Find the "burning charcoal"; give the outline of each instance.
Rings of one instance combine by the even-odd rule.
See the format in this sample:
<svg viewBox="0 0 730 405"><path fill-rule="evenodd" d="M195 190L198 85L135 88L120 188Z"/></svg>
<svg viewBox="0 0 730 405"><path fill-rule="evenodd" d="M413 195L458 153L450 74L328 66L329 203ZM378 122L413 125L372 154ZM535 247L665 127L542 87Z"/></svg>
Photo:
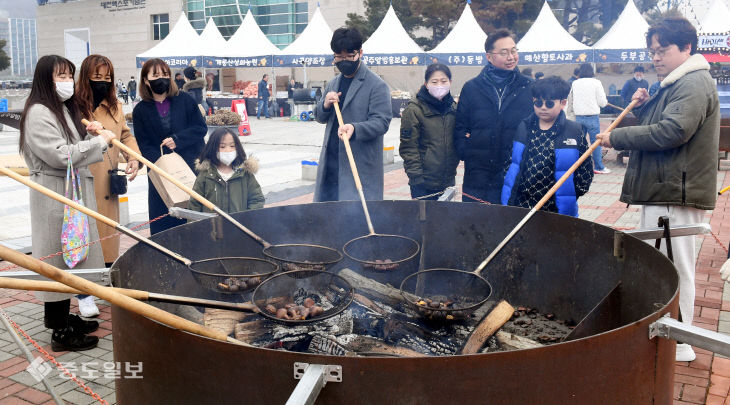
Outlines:
<svg viewBox="0 0 730 405"><path fill-rule="evenodd" d="M549 321L550 320L554 319L555 315L551 313L549 314L547 314L546 317Z"/></svg>
<svg viewBox="0 0 730 405"><path fill-rule="evenodd" d="M283 265L282 266L285 271L293 271L301 269L299 267L293 263L286 262L288 263L283 263Z"/></svg>
<svg viewBox="0 0 730 405"><path fill-rule="evenodd" d="M277 314L278 311L277 308L273 305L270 304L265 307L266 311L267 311L272 314Z"/></svg>

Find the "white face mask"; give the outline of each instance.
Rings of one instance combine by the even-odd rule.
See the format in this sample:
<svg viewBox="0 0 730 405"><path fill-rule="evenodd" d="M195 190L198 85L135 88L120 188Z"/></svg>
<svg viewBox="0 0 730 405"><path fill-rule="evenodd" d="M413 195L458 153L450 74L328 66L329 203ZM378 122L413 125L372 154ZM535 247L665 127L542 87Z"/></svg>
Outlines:
<svg viewBox="0 0 730 405"><path fill-rule="evenodd" d="M218 160L222 163L227 166L230 166L232 162L236 159L237 155L237 153L234 149L234 151L228 152L218 152L217 154Z"/></svg>
<svg viewBox="0 0 730 405"><path fill-rule="evenodd" d="M55 83L57 95L58 95L62 102L64 102L72 97L74 93L74 81L57 81L53 83Z"/></svg>
<svg viewBox="0 0 730 405"><path fill-rule="evenodd" d="M427 88L428 92L434 97L439 100L443 99L444 96L449 93L450 89L450 85L442 86L438 86L428 85Z"/></svg>

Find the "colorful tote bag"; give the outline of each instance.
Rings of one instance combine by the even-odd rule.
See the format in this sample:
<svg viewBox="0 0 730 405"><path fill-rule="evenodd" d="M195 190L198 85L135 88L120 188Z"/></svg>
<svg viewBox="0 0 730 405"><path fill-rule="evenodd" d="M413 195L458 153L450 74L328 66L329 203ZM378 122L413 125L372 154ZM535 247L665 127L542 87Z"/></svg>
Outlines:
<svg viewBox="0 0 730 405"><path fill-rule="evenodd" d="M63 257L64 261L69 268L73 268L79 263L85 260L88 254L89 248L87 244L90 236L89 229L89 219L85 214L65 204L61 239L62 245ZM73 168L71 156L69 150L67 169L67 174L65 184L65 196L71 199L78 204L83 205L81 182L78 175L78 171ZM71 187L71 192L72 196L69 196L69 184Z"/></svg>

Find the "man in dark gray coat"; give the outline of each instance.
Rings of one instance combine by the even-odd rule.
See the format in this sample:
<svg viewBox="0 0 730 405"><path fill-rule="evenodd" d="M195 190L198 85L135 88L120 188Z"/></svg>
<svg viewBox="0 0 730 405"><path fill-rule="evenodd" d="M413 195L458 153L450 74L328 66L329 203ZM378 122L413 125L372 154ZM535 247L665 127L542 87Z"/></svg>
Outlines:
<svg viewBox="0 0 730 405"><path fill-rule="evenodd" d="M705 222L705 211L714 209L716 201L717 172L716 163L720 124L720 106L716 86L709 73L710 66L702 55L697 52L697 36L695 28L685 18L667 18L659 24L649 28L646 39L657 74L664 77L658 91L650 97L646 88L638 88L632 98L639 101L633 113L640 119L639 125L617 129L611 132L597 135L604 147L613 147L619 150L631 150L620 199L624 203L641 205L641 228L656 227L658 216L668 216L672 226ZM679 274L679 304L683 323L692 324L695 296L695 247L694 236L671 238L675 266ZM676 361L693 361L696 354L688 344L677 344Z"/></svg>
<svg viewBox="0 0 730 405"><path fill-rule="evenodd" d="M366 200L382 200L384 184L383 157L383 136L387 132L392 115L389 87L362 63L362 37L355 28L340 28L334 32L331 42L331 47L335 55L335 64L341 73L327 84L325 95L316 106L316 118L318 122L327 124L319 163L314 196L314 202L329 201L354 200L359 199L345 149L340 139L349 138L353 154L363 187ZM340 128L334 108L335 100L339 103L343 118L344 125Z"/></svg>

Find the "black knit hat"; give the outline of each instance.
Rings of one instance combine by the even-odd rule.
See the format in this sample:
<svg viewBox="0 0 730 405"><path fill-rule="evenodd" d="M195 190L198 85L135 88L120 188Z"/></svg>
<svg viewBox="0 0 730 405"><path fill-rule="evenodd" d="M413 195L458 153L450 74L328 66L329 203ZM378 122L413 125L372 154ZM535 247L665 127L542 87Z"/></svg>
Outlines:
<svg viewBox="0 0 730 405"><path fill-rule="evenodd" d="M639 72L644 73L645 71L644 67L640 65L639 65L634 68L634 73L635 73Z"/></svg>
<svg viewBox="0 0 730 405"><path fill-rule="evenodd" d="M191 80L195 80L195 75L196 71L194 67L190 66L187 66L183 71L184 76L188 79Z"/></svg>

